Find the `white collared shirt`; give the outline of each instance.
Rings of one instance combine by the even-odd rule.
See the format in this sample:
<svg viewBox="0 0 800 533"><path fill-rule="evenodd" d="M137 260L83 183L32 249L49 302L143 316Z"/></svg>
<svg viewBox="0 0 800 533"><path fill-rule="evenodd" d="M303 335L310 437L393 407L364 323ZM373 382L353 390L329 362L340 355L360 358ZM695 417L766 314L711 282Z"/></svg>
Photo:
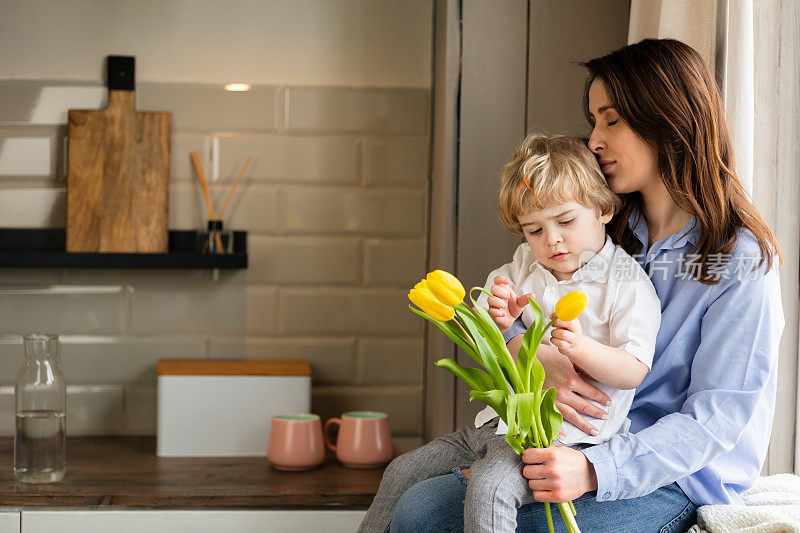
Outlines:
<svg viewBox="0 0 800 533"><path fill-rule="evenodd" d="M649 278L638 262L607 237L603 248L576 271L570 280L558 281L553 274L537 262L527 243L520 244L511 262L489 273L485 288L490 291L495 276L502 275L509 278L511 287L518 296L531 293L547 317L554 312L556 302L569 291L580 290L588 294L588 305L579 318L583 334L605 345L624 350L651 368L657 335L660 324L661 303ZM610 396L612 404L608 407L592 402L608 412L608 420L588 419L598 430L598 436L588 435L567 421L561 427L566 436L558 441L566 445L581 443L596 444L603 442L615 434L626 432L630 425L627 415L634 397L634 389L626 390L615 389L594 381L586 380ZM480 427L497 415L490 406L476 415L475 426ZM533 322L532 310L528 305L521 315L526 328ZM482 292L477 304L488 307L488 296ZM496 434L506 434L507 426L500 420ZM545 333L545 342L549 344L549 334Z"/></svg>

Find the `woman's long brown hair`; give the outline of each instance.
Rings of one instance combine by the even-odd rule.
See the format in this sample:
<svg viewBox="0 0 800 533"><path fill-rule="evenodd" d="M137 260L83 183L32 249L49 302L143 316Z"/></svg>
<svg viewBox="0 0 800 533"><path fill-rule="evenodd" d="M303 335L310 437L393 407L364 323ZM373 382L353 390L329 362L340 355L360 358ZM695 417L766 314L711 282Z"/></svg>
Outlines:
<svg viewBox="0 0 800 533"><path fill-rule="evenodd" d="M660 176L672 198L680 208L697 217L701 236L690 253L699 255L700 267L691 269L698 281L712 285L720 280L708 273L708 257L713 254L731 254L736 246L740 227L750 230L758 242L761 253L760 267L767 261L767 268L771 268L774 254L783 262L781 249L774 235L757 210L735 173L733 148L721 96L709 69L700 55L691 47L677 40L665 39L647 39L582 64L590 71L584 99L584 108L589 122L588 89L595 79L601 80L611 103L618 113L645 142L656 149ZM627 222L641 196L637 193L623 195L623 207L608 226L611 236L632 254L637 244Z"/></svg>

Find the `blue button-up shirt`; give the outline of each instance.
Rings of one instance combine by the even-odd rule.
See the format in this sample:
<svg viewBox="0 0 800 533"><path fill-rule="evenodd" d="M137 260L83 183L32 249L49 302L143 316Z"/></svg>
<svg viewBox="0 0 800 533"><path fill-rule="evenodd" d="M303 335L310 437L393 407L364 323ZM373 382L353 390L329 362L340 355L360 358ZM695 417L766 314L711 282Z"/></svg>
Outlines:
<svg viewBox="0 0 800 533"><path fill-rule="evenodd" d="M644 218L634 213L629 224L642 247L635 256L652 280L663 307L652 368L638 388L629 414L632 432L613 436L608 442L582 450L597 471L599 501L639 497L675 481L696 505L740 503L739 493L751 486L760 472L767 451L774 412L779 339L784 322L780 296L777 256L767 273L766 264L759 269L760 249L751 232L741 230L737 246L729 257L709 256L712 271L721 281L716 285L704 285L690 277L690 252L701 233L694 217L678 232L648 246L648 232Z"/></svg>

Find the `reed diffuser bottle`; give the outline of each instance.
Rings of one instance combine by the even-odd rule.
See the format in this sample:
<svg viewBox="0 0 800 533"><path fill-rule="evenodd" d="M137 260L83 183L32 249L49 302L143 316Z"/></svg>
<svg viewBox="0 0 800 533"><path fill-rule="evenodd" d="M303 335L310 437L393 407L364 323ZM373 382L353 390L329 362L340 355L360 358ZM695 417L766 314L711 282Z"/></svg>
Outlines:
<svg viewBox="0 0 800 533"><path fill-rule="evenodd" d="M57 358L58 336L45 334L24 335L25 360L17 375L15 385L16 419L14 449L14 470L17 480L24 483L53 483L63 479L66 469L65 429L66 383Z"/></svg>

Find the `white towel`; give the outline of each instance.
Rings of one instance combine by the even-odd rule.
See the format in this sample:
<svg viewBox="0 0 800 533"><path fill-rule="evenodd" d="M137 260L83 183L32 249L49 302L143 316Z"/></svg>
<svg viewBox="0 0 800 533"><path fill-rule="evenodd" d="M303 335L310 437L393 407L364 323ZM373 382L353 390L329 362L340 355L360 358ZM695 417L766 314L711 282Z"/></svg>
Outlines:
<svg viewBox="0 0 800 533"><path fill-rule="evenodd" d="M792 474L777 474L771 476L758 478L753 487L740 494L745 505L713 505L701 506L698 510L698 525L692 527L688 533L800 533L800 477Z"/></svg>

